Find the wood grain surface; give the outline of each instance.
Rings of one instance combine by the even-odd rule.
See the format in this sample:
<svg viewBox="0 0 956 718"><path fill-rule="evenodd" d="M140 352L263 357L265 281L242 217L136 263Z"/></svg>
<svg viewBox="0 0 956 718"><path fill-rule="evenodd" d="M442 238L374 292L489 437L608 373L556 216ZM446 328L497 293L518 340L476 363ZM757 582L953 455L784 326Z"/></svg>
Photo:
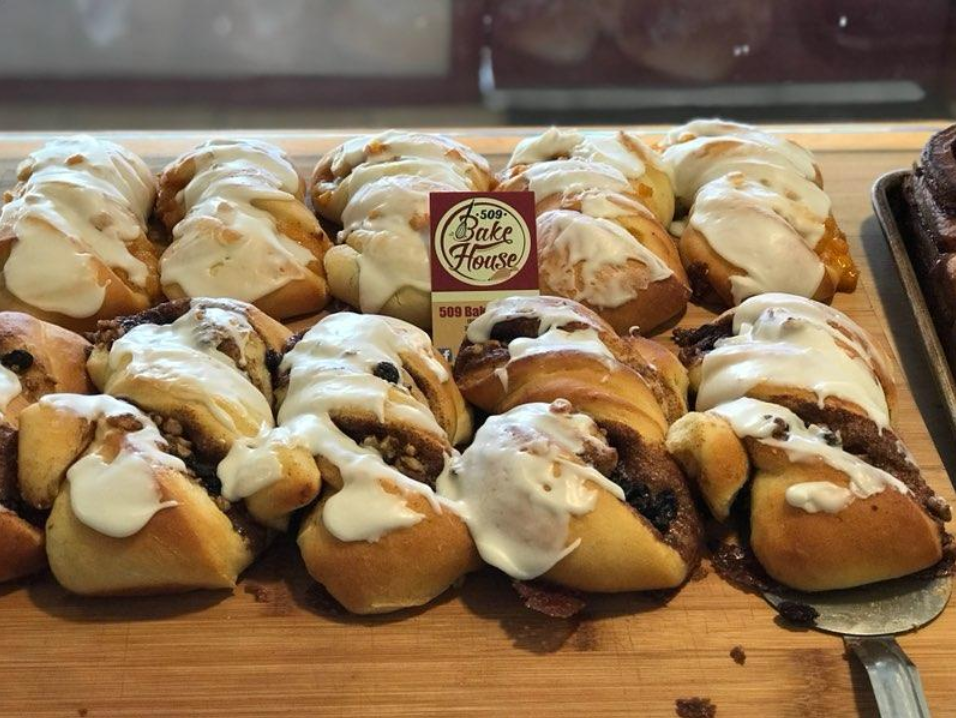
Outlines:
<svg viewBox="0 0 956 718"><path fill-rule="evenodd" d="M840 639L813 631L784 629L761 598L732 588L710 571L668 600L632 595L592 597L584 614L572 620L551 620L522 608L504 577L489 570L469 577L463 586L421 610L372 619L344 616L312 585L290 541L280 541L249 571L236 591L141 599L82 599L68 595L48 576L0 588L0 716L388 716L409 715L674 716L676 698L700 696L713 700L720 718L877 716L864 670L846 656ZM869 188L880 173L910 165L936 123L886 126L861 125L782 128L816 150L836 215L863 270L861 287L854 295L839 295L836 303L904 361L896 425L935 488L952 502L956 496L907 384L912 384L941 444L952 450L943 420L934 417L933 388L902 292L870 210ZM900 638L900 643L919 667L934 716L956 716L956 606L928 627ZM157 166L203 137L196 134L112 134ZM308 172L317 155L344 139L342 133L253 133L286 147ZM499 166L525 129L455 132ZM16 160L46 138L39 135L0 135L0 185L10 186ZM680 324L695 326L712 316L694 306ZM746 664L737 665L728 654L738 644L746 651Z"/></svg>

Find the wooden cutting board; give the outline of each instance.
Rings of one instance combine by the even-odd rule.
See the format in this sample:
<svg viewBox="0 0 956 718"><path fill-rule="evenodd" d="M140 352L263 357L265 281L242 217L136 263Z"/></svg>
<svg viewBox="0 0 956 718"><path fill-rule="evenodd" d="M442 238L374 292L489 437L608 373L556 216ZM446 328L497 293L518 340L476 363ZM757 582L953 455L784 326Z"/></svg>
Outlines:
<svg viewBox="0 0 956 718"><path fill-rule="evenodd" d="M762 599L731 587L710 571L666 602L637 595L592 597L584 614L568 621L550 619L523 609L504 577L489 571L469 577L460 590L451 591L427 608L379 618L351 618L332 607L310 581L290 541L281 541L266 553L235 591L135 599L84 599L67 595L49 576L0 588L0 716L274 716L282 715L375 716L421 715L674 716L677 697L710 697L721 717L822 716L876 715L865 672L844 654L840 639L812 631L783 628ZM908 338L903 301L869 213L869 188L879 174L911 163L931 127L891 127L790 128L790 133L816 150L838 221L847 233L863 276L857 293L839 296L835 303L892 350L899 346L916 381L928 381ZM934 716L956 715L956 607L951 607L936 622L899 640L919 667ZM895 423L934 488L955 504L956 498L902 372L897 372L902 385ZM136 135L114 135L157 166L204 137L200 134ZM341 141L344 134L302 133L254 133L286 147L308 172L317 155ZM461 131L459 136L501 166L522 130ZM0 135L0 185L9 186L16 161L44 138L36 135ZM710 313L693 306L680 324L692 327L710 319ZM746 664L738 666L728 654L738 644L746 652ZM895 337L884 333L886 315L894 318Z"/></svg>

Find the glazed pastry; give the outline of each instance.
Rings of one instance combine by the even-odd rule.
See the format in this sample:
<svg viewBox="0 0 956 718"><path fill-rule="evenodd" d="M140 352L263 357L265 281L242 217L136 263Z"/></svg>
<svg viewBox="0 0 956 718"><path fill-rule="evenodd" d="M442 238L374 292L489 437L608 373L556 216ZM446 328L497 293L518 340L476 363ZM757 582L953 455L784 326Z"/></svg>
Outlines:
<svg viewBox="0 0 956 718"><path fill-rule="evenodd" d="M518 143L509 161L502 179L506 180L524 171L528 165L559 160L572 159L609 166L615 169L626 179L637 198L665 225L670 224L674 214L674 194L671 182L663 163L656 153L635 134L623 131L613 132L584 132L553 127L543 134L525 139Z"/></svg>
<svg viewBox="0 0 956 718"><path fill-rule="evenodd" d="M361 187L350 200L342 215L343 228L338 236L340 243L325 256L331 292L334 296L366 313L380 313L401 318L419 327L429 327L431 320L431 279L429 271L429 193L459 189L427 178L413 175L397 175L384 177Z"/></svg>
<svg viewBox="0 0 956 718"><path fill-rule="evenodd" d="M329 297L323 261L330 244L322 228L303 202L305 185L289 158L278 148L256 140L210 140L167 165L160 177L155 212L170 233L172 242L163 254L160 265L163 290L170 299L193 297L225 297L251 302L266 313L279 319L317 312L325 306Z"/></svg>
<svg viewBox="0 0 956 718"><path fill-rule="evenodd" d="M836 291L854 291L858 275L845 238L830 212L830 199L817 186L793 173L766 165L748 175L732 172L701 186L679 241L680 255L698 297L716 296L723 304L732 306L751 296L765 292L785 292L829 302Z"/></svg>
<svg viewBox="0 0 956 718"><path fill-rule="evenodd" d="M537 217L537 235L539 278L542 293L571 299L580 302L597 313L619 333L625 334L635 327L646 335L685 311L690 292L677 250L670 235L645 206L626 196L594 189L563 194L555 208L542 211Z"/></svg>
<svg viewBox="0 0 956 718"><path fill-rule="evenodd" d="M94 348L88 362L89 373L101 392L133 403L155 422L165 437L169 452L181 459L214 499L268 527L285 530L290 513L314 500L319 488L319 475L308 451L285 443L268 456L252 459L244 448L274 428L271 370L292 333L250 304L225 299L192 299L167 303L141 314L104 323L94 337Z"/></svg>
<svg viewBox="0 0 956 718"><path fill-rule="evenodd" d="M0 310L18 310L74 330L91 330L99 319L140 311L155 303L161 295L158 271L158 251L147 237L147 222L155 192L155 179L141 159L117 144L88 136L80 135L51 141L27 157L17 169L18 185L5 195L0 221Z"/></svg>
<svg viewBox="0 0 956 718"><path fill-rule="evenodd" d="M945 522L952 518L948 505L927 486L905 449L889 431L872 433L862 443L859 428L852 422L811 424L785 407L756 399L742 398L685 416L671 427L666 445L697 484L712 513L721 521L736 513L746 525L750 548L769 578L791 588L806 591L842 589L899 577L929 568L955 552L953 538L945 532ZM749 503L737 501L747 488Z"/></svg>
<svg viewBox="0 0 956 718"><path fill-rule="evenodd" d="M129 403L105 395L91 396L59 394L45 397L21 413L20 448L20 485L25 500L38 509L49 509L46 548L50 566L57 580L71 592L87 595L147 594L178 592L201 588L230 588L263 545L264 533L216 500L180 458L171 453L170 446L151 419Z"/></svg>
<svg viewBox="0 0 956 718"><path fill-rule="evenodd" d="M486 160L471 150L445 136L389 131L378 135L354 138L327 154L317 165L313 174L312 197L316 212L328 220L342 225L336 244L326 256L325 264L333 296L365 313L379 313L399 318L426 329L431 325L429 192L490 190L492 180Z"/></svg>
<svg viewBox="0 0 956 718"><path fill-rule="evenodd" d="M86 353L90 345L77 334L18 312L0 312L0 582L22 577L41 569L46 563L43 528L44 516L26 503L20 493L17 474L17 441L19 418L22 411L45 395L60 392L91 392L92 387L85 369Z"/></svg>
<svg viewBox="0 0 956 718"><path fill-rule="evenodd" d="M811 153L796 143L749 125L714 119L699 119L671 130L657 146L670 170L678 203L684 212L692 205L698 190L706 184L731 172L737 172L752 178L752 172L760 173L768 166L797 175L822 187L822 176Z"/></svg>
<svg viewBox="0 0 956 718"><path fill-rule="evenodd" d="M342 216L349 201L362 186L386 176L406 175L426 178L440 183L452 189L486 191L492 188L492 177L486 160L469 148L444 135L390 130L377 135L356 137L344 143L324 156L318 163L312 175L311 192L314 209L321 216L337 224L343 224Z"/></svg>
<svg viewBox="0 0 956 718"><path fill-rule="evenodd" d="M464 503L463 514L484 559L518 579L539 578L570 589L612 592L674 587L682 583L697 564L701 527L682 474L663 446L668 424L683 414L686 380L676 359L656 343L636 337L619 337L597 315L569 300L542 298L511 298L489 304L485 314L472 322L455 364L455 376L465 398L486 412L499 415L487 421L450 476L440 483L443 493Z"/></svg>
<svg viewBox="0 0 956 718"><path fill-rule="evenodd" d="M889 361L864 330L842 313L818 302L785 294L765 294L750 299L700 328L675 331L675 341L681 348L680 358L688 368L697 411L704 411L743 397L759 399L785 406L812 423L833 424L830 414L846 414L863 417L878 430L888 430L896 393Z"/></svg>
<svg viewBox="0 0 956 718"><path fill-rule="evenodd" d="M487 413L501 413L516 404L552 400L539 395L569 399L578 411L588 412L587 403L596 383L601 385L601 410L611 410L646 435L662 437L668 424L686 412L687 374L676 357L654 341L636 336L618 336L606 322L582 305L567 299L552 297L515 297L490 302L483 314L471 323L455 363L455 379L467 400ZM550 369L552 362L561 368Z"/></svg>
<svg viewBox="0 0 956 718"><path fill-rule="evenodd" d="M453 445L467 440L471 434L471 418L444 359L436 352L426 334L410 324L391 318L342 312L323 318L286 354L280 367L278 428L252 449L251 458L266 456L286 442L305 447L320 467L326 488L319 502L305 514L297 541L310 574L340 603L355 614L381 613L424 604L440 594L478 564L474 546L454 507L432 490L454 454Z"/></svg>

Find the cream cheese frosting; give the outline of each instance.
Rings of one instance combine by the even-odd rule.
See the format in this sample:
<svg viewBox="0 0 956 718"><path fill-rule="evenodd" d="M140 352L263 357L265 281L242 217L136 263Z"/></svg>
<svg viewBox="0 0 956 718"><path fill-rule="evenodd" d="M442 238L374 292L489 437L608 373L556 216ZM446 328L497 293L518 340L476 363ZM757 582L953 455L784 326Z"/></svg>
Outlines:
<svg viewBox="0 0 956 718"><path fill-rule="evenodd" d="M438 492L460 503L461 513L483 559L514 578L528 580L541 576L579 546L580 539L569 543L570 517L584 515L594 510L600 489L624 500L623 490L579 457L589 445L607 449L606 441L594 422L586 415L572 412L569 402L559 400L551 404L536 403L521 405L504 414L490 417L478 431L473 442L453 465L452 471L439 479Z"/></svg>

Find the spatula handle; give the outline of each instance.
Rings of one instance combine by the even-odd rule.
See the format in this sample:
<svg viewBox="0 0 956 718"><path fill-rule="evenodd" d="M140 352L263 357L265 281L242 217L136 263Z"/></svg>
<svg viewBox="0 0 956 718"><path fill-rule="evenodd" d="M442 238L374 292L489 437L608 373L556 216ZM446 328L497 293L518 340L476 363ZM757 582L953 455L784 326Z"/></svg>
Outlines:
<svg viewBox="0 0 956 718"><path fill-rule="evenodd" d="M892 636L855 637L845 636L844 641L866 668L882 718L930 718L931 714L927 705L918 670Z"/></svg>

